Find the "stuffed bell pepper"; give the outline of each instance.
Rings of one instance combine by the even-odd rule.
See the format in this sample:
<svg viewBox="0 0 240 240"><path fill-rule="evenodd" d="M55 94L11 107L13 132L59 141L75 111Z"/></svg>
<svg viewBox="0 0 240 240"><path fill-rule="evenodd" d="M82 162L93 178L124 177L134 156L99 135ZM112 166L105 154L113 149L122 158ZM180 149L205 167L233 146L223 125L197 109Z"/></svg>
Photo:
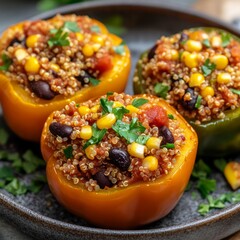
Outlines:
<svg viewBox="0 0 240 240"><path fill-rule="evenodd" d="M39 141L43 125L50 113L54 110L61 108L73 100L79 102L85 101L93 97L97 97L109 91L123 92L128 78L130 66L130 54L127 47L120 38L109 33L103 24L86 16L67 15L65 16L58 15L48 20L26 21L15 25L7 29L3 34L0 40L0 82L1 86L0 91L0 99L2 106L4 116L9 127L18 135L27 140Z"/></svg>
<svg viewBox="0 0 240 240"><path fill-rule="evenodd" d="M47 178L50 189L59 202L71 212L95 225L106 228L123 229L134 228L157 220L168 214L176 205L184 191L189 179L195 160L198 142L197 136L195 132L179 113L163 100L151 95L142 95L132 96L124 94L110 93L105 96L79 104L73 101L68 104L61 110L53 112L46 121L41 138L41 150L44 158L47 163Z"/></svg>
<svg viewBox="0 0 240 240"><path fill-rule="evenodd" d="M223 30L211 28L197 28L184 31L168 37L161 37L156 43L153 48L143 54L138 62L134 82L134 89L135 93L147 93L156 95L164 99L178 110L187 121L193 126L197 133L199 138L199 155L213 156L233 154L239 152L240 140L240 42L237 37Z"/></svg>

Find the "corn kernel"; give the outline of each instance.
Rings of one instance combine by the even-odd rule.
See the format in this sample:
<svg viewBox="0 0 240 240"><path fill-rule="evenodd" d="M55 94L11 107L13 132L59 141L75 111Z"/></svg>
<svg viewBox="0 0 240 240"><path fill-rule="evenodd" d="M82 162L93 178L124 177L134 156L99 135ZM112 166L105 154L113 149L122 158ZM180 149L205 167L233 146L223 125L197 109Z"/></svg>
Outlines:
<svg viewBox="0 0 240 240"><path fill-rule="evenodd" d="M215 91L214 90L211 86L208 86L204 88L201 92L202 97L210 96L214 96Z"/></svg>
<svg viewBox="0 0 240 240"><path fill-rule="evenodd" d="M186 56L190 54L188 51L183 51L181 55L180 53L180 60L184 62L186 57Z"/></svg>
<svg viewBox="0 0 240 240"><path fill-rule="evenodd" d="M92 127L88 125L84 126L83 126L80 131L80 137L83 139L87 140L91 138L92 136Z"/></svg>
<svg viewBox="0 0 240 240"><path fill-rule="evenodd" d="M200 52L202 49L202 43L200 41L192 40L187 40L185 44L184 45L185 50L189 51L190 52Z"/></svg>
<svg viewBox="0 0 240 240"><path fill-rule="evenodd" d="M96 149L96 145L92 145L88 146L85 150L85 153L88 159L89 159L93 160L97 154Z"/></svg>
<svg viewBox="0 0 240 240"><path fill-rule="evenodd" d="M40 69L40 65L37 59L38 58L33 57L29 57L26 61L25 65L24 66L24 67L26 71L26 72L31 73L38 73L39 69Z"/></svg>
<svg viewBox="0 0 240 240"><path fill-rule="evenodd" d="M91 38L92 41L96 43L100 43L98 44L103 45L104 41L103 37L102 37L98 35L93 35Z"/></svg>
<svg viewBox="0 0 240 240"><path fill-rule="evenodd" d="M111 107L116 108L124 106L121 102L117 101L114 101L113 106Z"/></svg>
<svg viewBox="0 0 240 240"><path fill-rule="evenodd" d="M160 149L161 139L157 137L151 137L147 140L146 145L148 149Z"/></svg>
<svg viewBox="0 0 240 240"><path fill-rule="evenodd" d="M27 47L31 48L35 47L36 43L37 43L39 38L40 38L40 35L37 34L29 36L26 40L26 43Z"/></svg>
<svg viewBox="0 0 240 240"><path fill-rule="evenodd" d="M231 80L231 75L229 73L223 72L225 73L219 73L217 77L217 82L220 84L226 84L230 82Z"/></svg>
<svg viewBox="0 0 240 240"><path fill-rule="evenodd" d="M191 73L189 84L190 87L197 87L201 85L205 80L204 76L202 74L198 73L193 73L192 75Z"/></svg>
<svg viewBox="0 0 240 240"><path fill-rule="evenodd" d="M50 69L54 71L55 72L59 72L60 68L60 66L54 63L51 63L50 65Z"/></svg>
<svg viewBox="0 0 240 240"><path fill-rule="evenodd" d="M217 55L216 55L211 58L211 62L212 62L216 65L216 69L221 70L227 67L228 63L228 58L226 56L219 54Z"/></svg>
<svg viewBox="0 0 240 240"><path fill-rule="evenodd" d="M87 114L90 113L90 109L86 106L80 106L78 109L79 114L82 116Z"/></svg>
<svg viewBox="0 0 240 240"><path fill-rule="evenodd" d="M190 54L187 54L184 58L184 62L186 66L190 68L194 68L198 66L198 55L194 53Z"/></svg>
<svg viewBox="0 0 240 240"><path fill-rule="evenodd" d="M97 113L100 107L100 105L98 104L94 106L89 110L93 113Z"/></svg>
<svg viewBox="0 0 240 240"><path fill-rule="evenodd" d="M110 113L106 115L97 120L97 125L99 129L107 129L111 128L116 121L116 118L114 114L112 113Z"/></svg>
<svg viewBox="0 0 240 240"><path fill-rule="evenodd" d="M228 182L232 188L234 190L235 190L240 187L240 163L231 161L233 162L230 162L226 165L224 170L224 174Z"/></svg>
<svg viewBox="0 0 240 240"><path fill-rule="evenodd" d="M177 60L179 59L179 55L178 51L177 51L174 49L172 49L171 52L171 59L176 61Z"/></svg>
<svg viewBox="0 0 240 240"><path fill-rule="evenodd" d="M127 105L126 107L127 111L128 109L130 113L138 113L139 111L140 110L132 105Z"/></svg>
<svg viewBox="0 0 240 240"><path fill-rule="evenodd" d="M77 32L76 35L77 40L80 42L84 39L84 37L82 33Z"/></svg>
<svg viewBox="0 0 240 240"><path fill-rule="evenodd" d="M82 50L83 53L86 57L90 57L94 54L94 50L92 46L93 45L88 44L84 45L84 46Z"/></svg>
<svg viewBox="0 0 240 240"><path fill-rule="evenodd" d="M149 157L144 158L142 164L142 165L151 171L153 171L157 170L158 166L158 159L156 157L152 156L147 156Z"/></svg>
<svg viewBox="0 0 240 240"><path fill-rule="evenodd" d="M94 51L96 52L100 49L101 45L97 43L92 45Z"/></svg>
<svg viewBox="0 0 240 240"><path fill-rule="evenodd" d="M27 57L28 55L27 51L24 49L17 49L14 54L17 60L20 61L21 61Z"/></svg>
<svg viewBox="0 0 240 240"><path fill-rule="evenodd" d="M130 144L129 144L127 148L129 154L134 157L141 158L141 159L144 158L144 153L146 149L146 146L139 144L135 142L134 142Z"/></svg>
<svg viewBox="0 0 240 240"><path fill-rule="evenodd" d="M222 41L220 36L213 36L211 39L211 46L213 47L217 47L215 48L221 47Z"/></svg>

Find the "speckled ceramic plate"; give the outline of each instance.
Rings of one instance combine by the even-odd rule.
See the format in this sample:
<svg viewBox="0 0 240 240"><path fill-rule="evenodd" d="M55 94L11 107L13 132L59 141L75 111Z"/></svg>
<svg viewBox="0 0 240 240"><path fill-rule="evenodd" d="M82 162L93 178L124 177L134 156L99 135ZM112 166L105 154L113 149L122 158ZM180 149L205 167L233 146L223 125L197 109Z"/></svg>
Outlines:
<svg viewBox="0 0 240 240"><path fill-rule="evenodd" d="M240 230L240 204L229 204L225 209L212 211L206 216L202 217L197 212L197 206L203 201L199 195L194 200L192 197L192 190L185 192L177 207L165 218L136 230L126 231L121 231L105 229L100 229L90 225L83 220L72 215L66 211L55 201L46 185L40 193L15 197L0 189L0 215L20 229L34 238L43 239L56 239L61 240L66 239L70 240L81 239L156 239L166 240L167 239L191 239L208 240L220 239ZM125 31L122 36L130 48L132 53L132 72L126 92L132 93L132 84L131 80L136 62L141 52L153 45L156 39L163 35L167 35L175 33L185 28L200 26L210 26L223 28L235 34L240 34L236 30L225 24L196 13L191 13L178 7L166 5L159 1L140 0L136 1L128 0L112 0L111 2L101 1L96 1L64 7L36 17L37 18L47 18L52 16L57 13L68 13L85 14L98 19L104 22L108 21L112 16L120 16L123 20ZM212 177L218 180L216 195L231 191L221 174L214 172ZM39 149L39 145L34 145L12 136L11 140L13 145L17 146L20 152L21 150L27 148ZM2 117L0 125L4 124ZM26 175L26 180L31 177Z"/></svg>

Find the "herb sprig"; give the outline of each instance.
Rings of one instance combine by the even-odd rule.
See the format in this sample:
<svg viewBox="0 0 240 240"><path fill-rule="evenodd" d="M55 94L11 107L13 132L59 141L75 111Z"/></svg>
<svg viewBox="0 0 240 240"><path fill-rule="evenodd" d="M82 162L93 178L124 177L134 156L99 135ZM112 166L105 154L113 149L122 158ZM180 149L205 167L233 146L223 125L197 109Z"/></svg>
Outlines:
<svg viewBox="0 0 240 240"><path fill-rule="evenodd" d="M1 58L2 58L3 65L0 66L0 71L7 71L12 63L12 59L8 56L6 54L2 54Z"/></svg>
<svg viewBox="0 0 240 240"><path fill-rule="evenodd" d="M214 69L215 71L216 66L217 65L211 62L210 63L210 59L206 59L206 60L202 66L201 68L204 76L206 77L207 76L211 74Z"/></svg>

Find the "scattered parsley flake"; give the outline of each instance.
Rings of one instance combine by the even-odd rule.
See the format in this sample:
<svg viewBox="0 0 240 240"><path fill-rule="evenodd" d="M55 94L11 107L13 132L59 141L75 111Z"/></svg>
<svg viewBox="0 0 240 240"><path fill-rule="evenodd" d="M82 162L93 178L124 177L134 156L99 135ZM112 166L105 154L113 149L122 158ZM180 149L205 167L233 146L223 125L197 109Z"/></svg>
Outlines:
<svg viewBox="0 0 240 240"><path fill-rule="evenodd" d="M48 43L49 47L58 46L68 46L70 45L70 41L68 39L68 33L66 32L64 32L63 28L59 28L61 29L58 29L56 33L51 37L50 38L48 41Z"/></svg>
<svg viewBox="0 0 240 240"><path fill-rule="evenodd" d="M5 190L12 194L16 196L18 195L22 195L26 193L27 191L27 186L18 179L16 178L13 179L13 180L6 185L4 187Z"/></svg>
<svg viewBox="0 0 240 240"><path fill-rule="evenodd" d="M132 105L137 108L138 108L143 105L149 102L147 99L143 98L136 98L132 101Z"/></svg>
<svg viewBox="0 0 240 240"><path fill-rule="evenodd" d="M116 54L123 55L125 54L125 42L123 42L117 46L114 46L113 49Z"/></svg>
<svg viewBox="0 0 240 240"><path fill-rule="evenodd" d="M198 181L197 185L197 189L198 189L202 197L202 198L206 198L208 195L216 190L216 180L214 179L200 178Z"/></svg>
<svg viewBox="0 0 240 240"><path fill-rule="evenodd" d="M174 118L175 117L171 114L168 114L168 118L173 120Z"/></svg>
<svg viewBox="0 0 240 240"><path fill-rule="evenodd" d="M113 95L115 93L111 92L107 92L106 96L107 94L107 97Z"/></svg>
<svg viewBox="0 0 240 240"><path fill-rule="evenodd" d="M14 172L12 167L8 166L4 166L0 168L0 179L8 180L12 180L14 177Z"/></svg>
<svg viewBox="0 0 240 240"><path fill-rule="evenodd" d="M207 76L211 74L214 69L215 71L216 65L216 64L210 62L210 59L206 59L206 60L202 66L201 68L204 76L206 77Z"/></svg>
<svg viewBox="0 0 240 240"><path fill-rule="evenodd" d="M5 54L2 54L1 58L2 58L3 65L0 66L0 71L7 71L12 63L12 61L10 57Z"/></svg>
<svg viewBox="0 0 240 240"><path fill-rule="evenodd" d="M208 177L211 173L211 168L201 159L199 159L195 164L192 174L192 177L199 179L200 178L204 178Z"/></svg>
<svg viewBox="0 0 240 240"><path fill-rule="evenodd" d="M165 99L166 99L169 89L170 91L170 86L160 83L157 83L154 87L154 91L157 96L162 98Z"/></svg>
<svg viewBox="0 0 240 240"><path fill-rule="evenodd" d="M202 97L199 95L198 94L197 100L195 104L195 108L197 108L198 109L201 105Z"/></svg>
<svg viewBox="0 0 240 240"><path fill-rule="evenodd" d="M80 106L80 104L78 103L75 105L78 109Z"/></svg>
<svg viewBox="0 0 240 240"><path fill-rule="evenodd" d="M77 22L70 21L66 21L64 24L64 27L62 28L67 29L72 32L80 32L81 30L78 25Z"/></svg>
<svg viewBox="0 0 240 240"><path fill-rule="evenodd" d="M30 192L34 193L38 193L43 187L47 182L46 176L42 175L37 175L36 177L32 179L30 184L27 186L27 190Z"/></svg>
<svg viewBox="0 0 240 240"><path fill-rule="evenodd" d="M161 145L161 148L174 149L175 147L174 143L166 143L165 145Z"/></svg>
<svg viewBox="0 0 240 240"><path fill-rule="evenodd" d="M92 32L100 33L100 27L96 25L92 25L94 26L90 26L92 27L90 28Z"/></svg>
<svg viewBox="0 0 240 240"><path fill-rule="evenodd" d="M235 94L240 95L240 90L235 89L231 88L230 87L230 91Z"/></svg>
<svg viewBox="0 0 240 240"><path fill-rule="evenodd" d="M89 80L92 85L95 86L99 85L100 81L100 80L90 77Z"/></svg>
<svg viewBox="0 0 240 240"><path fill-rule="evenodd" d="M9 134L4 128L0 128L0 144L2 145L6 144L9 138Z"/></svg>
<svg viewBox="0 0 240 240"><path fill-rule="evenodd" d="M211 46L211 45L208 39L204 39L202 43L204 43L202 44L208 48L212 47Z"/></svg>
<svg viewBox="0 0 240 240"><path fill-rule="evenodd" d="M101 98L100 100L100 104L102 108L102 113L103 115L109 113L113 112L112 111L113 101L110 101L106 98Z"/></svg>
<svg viewBox="0 0 240 240"><path fill-rule="evenodd" d="M122 120L122 119L124 115L124 114L129 113L129 110L122 106L122 107L113 108L112 111L112 112L116 117L117 119Z"/></svg>
<svg viewBox="0 0 240 240"><path fill-rule="evenodd" d="M83 149L85 149L89 146L94 144L98 144L102 139L106 133L107 131L107 129L98 129L96 124L93 124L92 127L93 134L91 138L84 144Z"/></svg>
<svg viewBox="0 0 240 240"><path fill-rule="evenodd" d="M223 158L219 158L221 159L215 159L214 162L214 166L219 170L222 172L223 172L227 164L226 160Z"/></svg>
<svg viewBox="0 0 240 240"><path fill-rule="evenodd" d="M63 151L66 158L67 159L69 159L73 157L72 150L73 152L73 150L72 146L67 146L69 147L66 147Z"/></svg>
<svg viewBox="0 0 240 240"><path fill-rule="evenodd" d="M222 47L224 47L228 46L231 40L231 35L229 33L223 32L221 35L222 45L221 43Z"/></svg>
<svg viewBox="0 0 240 240"><path fill-rule="evenodd" d="M136 143L138 143L144 145L145 145L148 140L150 137L146 135L142 135L138 136L138 138L136 139Z"/></svg>

